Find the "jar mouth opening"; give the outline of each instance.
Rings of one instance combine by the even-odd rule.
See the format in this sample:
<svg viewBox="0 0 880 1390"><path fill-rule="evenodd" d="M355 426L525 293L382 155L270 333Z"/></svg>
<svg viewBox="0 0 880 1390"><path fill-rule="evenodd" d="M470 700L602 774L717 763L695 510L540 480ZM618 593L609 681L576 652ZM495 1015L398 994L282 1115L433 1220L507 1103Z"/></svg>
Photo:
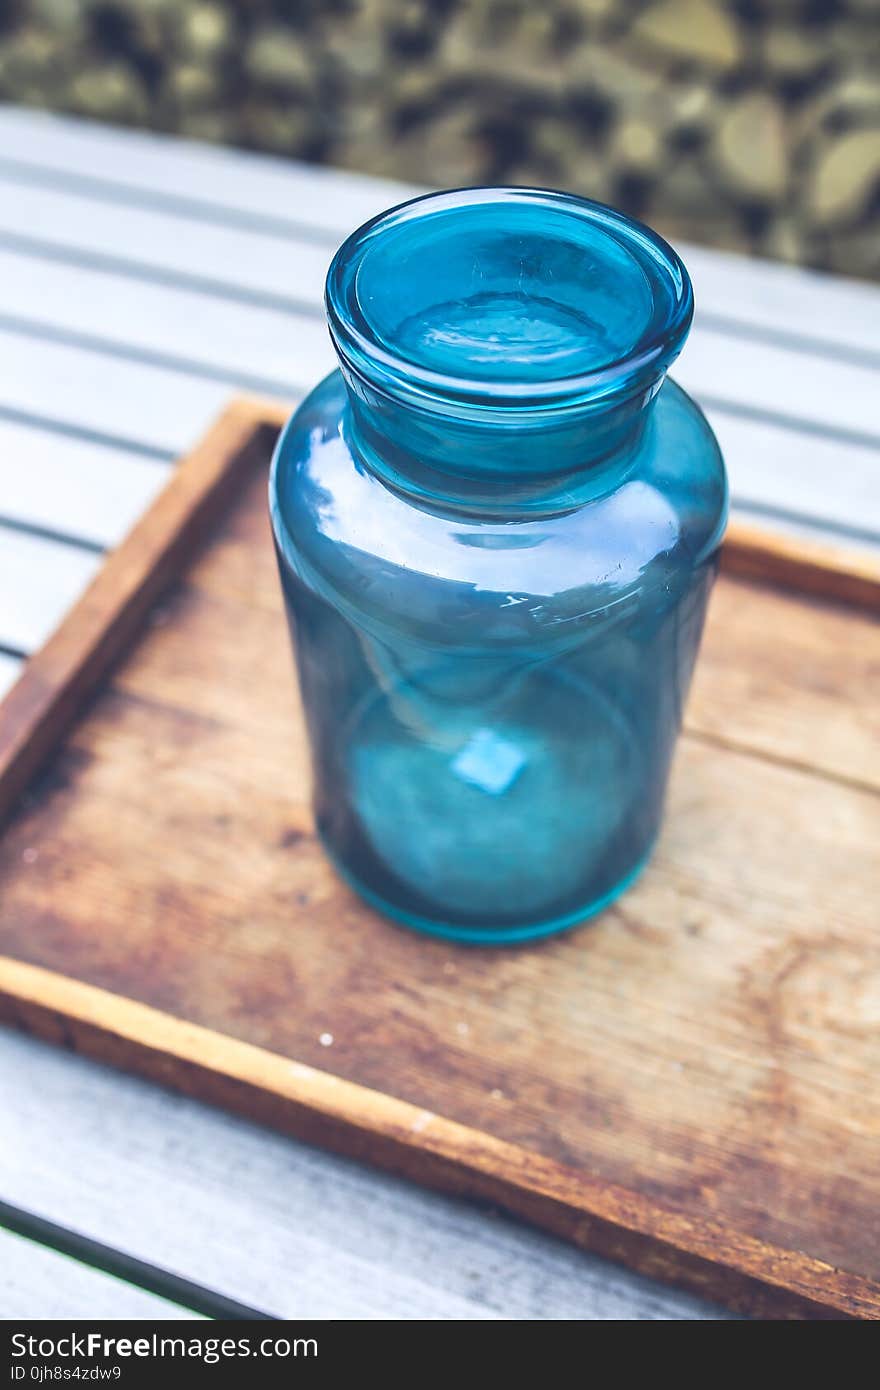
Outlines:
<svg viewBox="0 0 880 1390"><path fill-rule="evenodd" d="M380 214L355 231L336 252L327 275L326 302L331 334L343 367L369 386L393 397L492 409L559 409L631 394L660 379L681 348L694 312L690 277L676 252L655 231L611 208L564 192L514 187L484 187L423 195Z"/></svg>

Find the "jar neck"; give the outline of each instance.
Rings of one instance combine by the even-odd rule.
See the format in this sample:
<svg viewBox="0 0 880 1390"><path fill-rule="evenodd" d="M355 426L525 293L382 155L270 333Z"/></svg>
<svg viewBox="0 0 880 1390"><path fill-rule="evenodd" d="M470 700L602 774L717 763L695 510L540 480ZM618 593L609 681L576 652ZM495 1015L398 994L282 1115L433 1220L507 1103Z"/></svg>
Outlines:
<svg viewBox="0 0 880 1390"><path fill-rule="evenodd" d="M555 514L573 509L618 487L634 464L650 422L653 401L662 383L662 376L626 396L613 395L543 410L463 408L391 397L360 377L342 360L341 368L348 392L348 409L342 426L354 455L385 483L418 504L434 509L500 520Z"/></svg>
<svg viewBox="0 0 880 1390"><path fill-rule="evenodd" d="M391 486L428 507L503 518L569 509L616 485L633 461L649 421L651 404L688 331L694 304L689 279L676 253L651 230L607 207L546 189L488 188L459 190L412 200L362 226L338 250L328 272L326 296L329 326L350 397L345 423L354 453Z"/></svg>

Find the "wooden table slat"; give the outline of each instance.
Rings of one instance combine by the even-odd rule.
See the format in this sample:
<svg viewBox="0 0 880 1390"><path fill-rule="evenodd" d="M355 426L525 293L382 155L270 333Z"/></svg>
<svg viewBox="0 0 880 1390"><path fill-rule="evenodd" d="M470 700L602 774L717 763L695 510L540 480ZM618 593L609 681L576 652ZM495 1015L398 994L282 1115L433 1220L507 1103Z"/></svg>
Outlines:
<svg viewBox="0 0 880 1390"><path fill-rule="evenodd" d="M275 309L244 305L182 289L146 283L127 276L55 263L0 250L0 279L4 287L0 323L5 327L21 322L52 334L70 335L70 341L98 342L109 355L139 354L144 359L221 380L229 395L236 382L252 382L251 389L289 391L306 388L331 370L336 360L325 323L316 316L295 316Z"/></svg>
<svg viewBox="0 0 880 1390"><path fill-rule="evenodd" d="M0 645L30 652L44 642L95 574L100 564L101 555L66 544L37 538L0 525Z"/></svg>
<svg viewBox="0 0 880 1390"><path fill-rule="evenodd" d="M20 673L23 663L21 658L0 651L0 700Z"/></svg>
<svg viewBox="0 0 880 1390"><path fill-rule="evenodd" d="M320 311L324 277L334 249L329 239L326 243L269 234L258 230L112 201L97 204L88 194L21 183L3 177L0 159L0 246L27 251L62 254L72 261L130 267L140 276L180 276L184 284L203 284L224 298L249 293L279 304L299 302Z"/></svg>
<svg viewBox="0 0 880 1390"><path fill-rule="evenodd" d="M241 303L183 288L146 282L121 273L91 269L0 249L0 278L4 286L0 326L53 337L151 361L260 392L294 392L307 389L337 362L323 318L317 312L298 314L275 307ZM697 398L847 435L880 438L876 409L876 373L873 368L765 342L744 343L737 337L711 327L697 325L674 371L678 381Z"/></svg>
<svg viewBox="0 0 880 1390"><path fill-rule="evenodd" d="M17 1119L11 1142L0 1145L0 1194L51 1220L64 1221L100 1241L245 1303L288 1317L488 1319L718 1319L731 1314L569 1247L542 1233L457 1200L431 1193L89 1061L0 1028L0 1108ZM58 1134L63 1133L65 1163L57 1162Z"/></svg>
<svg viewBox="0 0 880 1390"><path fill-rule="evenodd" d="M145 458L136 452L31 427L0 418L0 519L48 529L97 546L110 547L120 542L166 482L171 464L154 458Z"/></svg>
<svg viewBox="0 0 880 1390"><path fill-rule="evenodd" d="M4 1320L21 1319L30 1326L34 1319L141 1319L153 1321L169 1319L191 1320L198 1316L168 1301L0 1228L0 1315Z"/></svg>
<svg viewBox="0 0 880 1390"><path fill-rule="evenodd" d="M25 417L54 426L66 427L85 437L94 436L174 455L190 446L229 399L230 385L174 370L126 360L109 354L34 338L0 329L0 414L13 419Z"/></svg>
<svg viewBox="0 0 880 1390"><path fill-rule="evenodd" d="M311 230L332 244L366 218L424 190L411 185L224 148L11 107L0 108L0 137L16 162L55 180L57 187L76 174L84 181L104 181L102 196L142 194L179 201L179 210L185 211L187 202L201 203L220 224L237 212L258 226L260 218ZM706 311L807 335L876 353L880 295L878 287L785 265L749 259L684 243L680 249L693 266L699 297Z"/></svg>

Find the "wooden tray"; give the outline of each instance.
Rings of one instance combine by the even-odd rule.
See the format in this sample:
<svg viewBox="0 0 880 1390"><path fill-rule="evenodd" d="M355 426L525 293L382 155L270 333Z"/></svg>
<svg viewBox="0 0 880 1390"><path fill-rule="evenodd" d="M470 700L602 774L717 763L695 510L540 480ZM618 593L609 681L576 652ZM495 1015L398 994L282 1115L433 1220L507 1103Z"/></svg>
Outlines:
<svg viewBox="0 0 880 1390"><path fill-rule="evenodd" d="M586 1247L745 1310L773 1316L880 1316L880 979L877 694L879 579L866 563L732 530L680 746L661 847L641 883L588 927L524 949L461 948L396 928L363 906L331 871L311 831L306 754L266 517L266 464L283 411L246 401L230 407L23 675L0 709L0 952L0 1017L31 1032L434 1186L498 1204Z"/></svg>

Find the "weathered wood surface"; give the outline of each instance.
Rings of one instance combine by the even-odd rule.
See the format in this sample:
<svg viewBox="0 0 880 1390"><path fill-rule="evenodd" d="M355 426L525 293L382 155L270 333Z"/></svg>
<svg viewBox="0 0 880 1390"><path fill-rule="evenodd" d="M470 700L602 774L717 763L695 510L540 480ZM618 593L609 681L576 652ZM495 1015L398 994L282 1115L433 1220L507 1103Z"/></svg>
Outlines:
<svg viewBox="0 0 880 1390"><path fill-rule="evenodd" d="M33 773L57 743L59 734L141 623L151 604L206 534L213 515L237 480L254 462L254 448L265 458L265 447L254 428L253 407L238 410L233 405L205 441L178 470L120 548L107 559L67 617L32 659L5 699L0 724L0 820L5 816Z"/></svg>
<svg viewBox="0 0 880 1390"><path fill-rule="evenodd" d="M767 531L736 520L731 524L723 550L723 565L728 574L755 579L765 585L774 585L799 593L812 595L824 600L833 599L880 614L880 561L876 555L837 545L781 535L768 536Z"/></svg>
<svg viewBox="0 0 880 1390"><path fill-rule="evenodd" d="M796 1251L785 1250L698 1214L679 1210L536 1153L450 1121L434 1113L310 1067L40 968L0 957L0 1016L33 1035L164 1082L193 1095L432 1187L488 1201L634 1269L760 1314L791 1317L878 1316L877 1290L872 1281Z"/></svg>
<svg viewBox="0 0 880 1390"><path fill-rule="evenodd" d="M63 1041L68 1016L78 1044L421 1177L487 1195L586 1244L760 1311L772 1306L766 1288L788 1290L778 1309L878 1310L878 1059L876 918L878 745L869 683L879 647L871 616L721 578L659 853L645 880L593 926L528 951L462 951L396 930L362 907L331 873L310 832L305 758L265 519L264 475L259 471L211 544L154 614L152 625L76 729L2 842L4 952L156 1008L147 1015L119 1004L106 1027L106 993L69 996L53 976L6 974L9 1015ZM160 1042L177 1017L215 1032L183 1031L173 1047ZM229 1081L243 1055L257 1070ZM747 699L730 693L736 671Z"/></svg>
<svg viewBox="0 0 880 1390"><path fill-rule="evenodd" d="M17 1204L245 1304L282 1317L373 1319L558 1319L595 1320L718 1319L728 1316L719 1308L642 1277L487 1208L426 1190L349 1159L330 1154L169 1090L9 1030L0 1028L0 1108L17 1122L0 1151L0 1192ZM49 1291L35 1288L24 1273L31 1316L53 1309ZM58 1135L63 1134L64 1163L58 1163Z"/></svg>

